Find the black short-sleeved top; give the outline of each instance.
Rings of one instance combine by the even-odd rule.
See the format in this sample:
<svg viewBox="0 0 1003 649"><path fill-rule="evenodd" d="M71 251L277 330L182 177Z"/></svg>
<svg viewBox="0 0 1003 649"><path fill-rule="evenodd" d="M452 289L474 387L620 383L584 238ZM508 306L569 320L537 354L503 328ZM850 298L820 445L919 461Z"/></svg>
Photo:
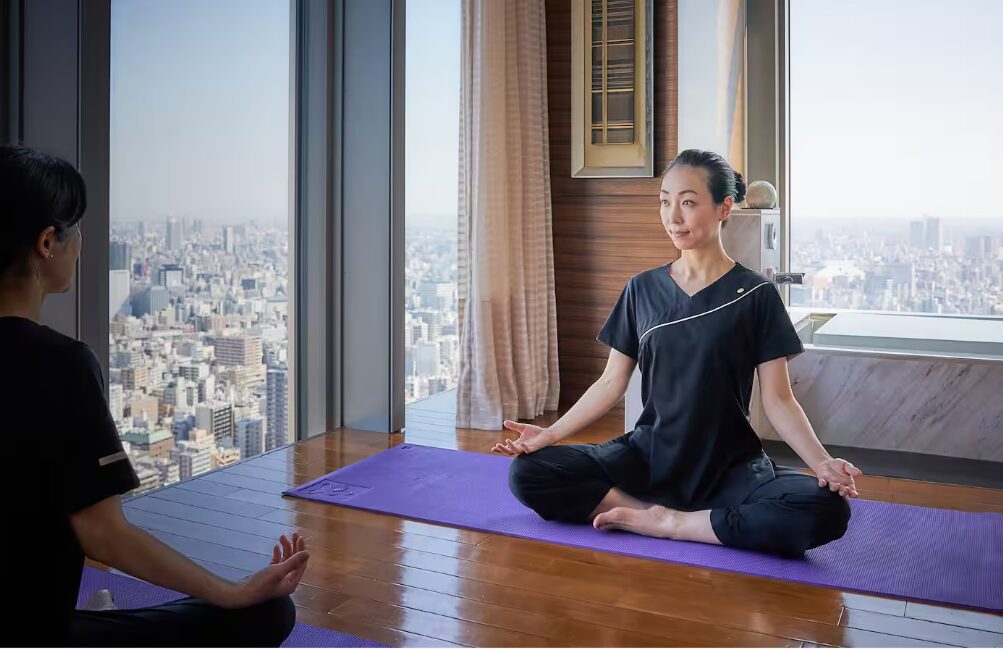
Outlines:
<svg viewBox="0 0 1003 649"><path fill-rule="evenodd" d="M782 357L792 357L804 351L776 286L762 275L738 264L709 286L690 297L674 282L669 263L631 277L596 339L637 360L642 379L642 412L633 431L596 449L596 457L617 482L638 484L638 476L616 476L628 464L616 462L622 452L630 452L644 461L648 469L646 490L660 501L681 508L692 509L738 503L759 484L773 478L773 467L749 421L749 406L755 370L759 364Z"/></svg>
<svg viewBox="0 0 1003 649"><path fill-rule="evenodd" d="M3 441L2 493L4 498L2 548L5 596L3 607L4 618L27 628L30 620L34 640L44 645L62 644L67 622L75 607L85 557L70 525L69 516L113 495L124 493L138 486L138 480L123 449L105 400L102 374L96 356L88 346L26 319L0 316L0 413L0 431Z"/></svg>

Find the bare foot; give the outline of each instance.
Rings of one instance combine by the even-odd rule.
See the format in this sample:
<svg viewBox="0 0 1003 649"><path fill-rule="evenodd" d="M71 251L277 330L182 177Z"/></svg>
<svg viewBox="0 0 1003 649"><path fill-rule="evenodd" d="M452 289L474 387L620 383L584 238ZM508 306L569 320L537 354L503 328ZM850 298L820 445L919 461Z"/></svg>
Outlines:
<svg viewBox="0 0 1003 649"><path fill-rule="evenodd" d="M619 529L647 536L662 538L674 538L679 527L680 512L658 505L652 505L645 509L634 509L626 507L617 507L599 515L594 519L593 524L596 529Z"/></svg>

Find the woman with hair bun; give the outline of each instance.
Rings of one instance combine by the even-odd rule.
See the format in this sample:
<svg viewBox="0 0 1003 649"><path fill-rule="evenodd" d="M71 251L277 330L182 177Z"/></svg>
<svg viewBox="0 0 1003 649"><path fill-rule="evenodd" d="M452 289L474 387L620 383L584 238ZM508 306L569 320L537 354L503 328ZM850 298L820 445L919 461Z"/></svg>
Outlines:
<svg viewBox="0 0 1003 649"><path fill-rule="evenodd" d="M853 479L862 473L848 462L828 455L791 391L787 361L804 351L776 287L766 277L735 262L723 249L720 234L734 205L745 199L745 181L721 156L707 151L686 150L663 171L659 197L661 222L680 255L677 260L632 276L597 337L612 349L604 373L563 417L547 428L507 421L503 425L520 436L495 446L493 451L515 456L508 479L514 496L545 519L576 523L591 522L597 529L621 529L649 536L724 545L793 557L843 536L851 514L846 498L859 496ZM633 431L600 444L555 445L585 428L622 400L635 365L641 369L643 410ZM815 476L779 467L766 455L748 417L754 373L758 372L764 409L779 434L815 472Z"/></svg>

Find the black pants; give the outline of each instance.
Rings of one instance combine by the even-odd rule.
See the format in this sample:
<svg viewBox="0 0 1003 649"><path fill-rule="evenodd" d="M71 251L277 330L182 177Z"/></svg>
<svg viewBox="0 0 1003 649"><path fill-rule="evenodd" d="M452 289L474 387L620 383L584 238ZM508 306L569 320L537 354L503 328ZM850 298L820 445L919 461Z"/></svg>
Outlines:
<svg viewBox="0 0 1003 649"><path fill-rule="evenodd" d="M184 599L149 608L112 611L76 611L70 623L66 642L67 646L83 647L278 647L290 634L295 623L295 607L289 597L282 597L247 608L232 610L221 608L198 599Z"/></svg>
<svg viewBox="0 0 1003 649"><path fill-rule="evenodd" d="M798 556L807 550L838 539L845 533L850 516L850 509L846 499L825 488L819 488L816 478L790 469L777 468L775 478L757 487L744 500L711 509L711 524L718 539L726 546L774 553L786 556ZM545 519L583 524L612 487L616 487L642 500L646 497L628 486L615 484L589 452L589 445L549 446L530 454L518 456L511 465L509 479L511 491L521 502ZM646 467L638 466L636 472L646 471Z"/></svg>

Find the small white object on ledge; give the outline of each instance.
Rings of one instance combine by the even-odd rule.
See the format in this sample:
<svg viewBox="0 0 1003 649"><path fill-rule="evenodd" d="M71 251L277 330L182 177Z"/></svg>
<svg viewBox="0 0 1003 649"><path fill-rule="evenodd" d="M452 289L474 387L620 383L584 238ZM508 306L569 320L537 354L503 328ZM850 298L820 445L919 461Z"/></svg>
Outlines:
<svg viewBox="0 0 1003 649"><path fill-rule="evenodd" d="M759 180L751 183L747 188L744 206L748 208L757 209L771 209L777 206L778 195L776 190L768 181Z"/></svg>

